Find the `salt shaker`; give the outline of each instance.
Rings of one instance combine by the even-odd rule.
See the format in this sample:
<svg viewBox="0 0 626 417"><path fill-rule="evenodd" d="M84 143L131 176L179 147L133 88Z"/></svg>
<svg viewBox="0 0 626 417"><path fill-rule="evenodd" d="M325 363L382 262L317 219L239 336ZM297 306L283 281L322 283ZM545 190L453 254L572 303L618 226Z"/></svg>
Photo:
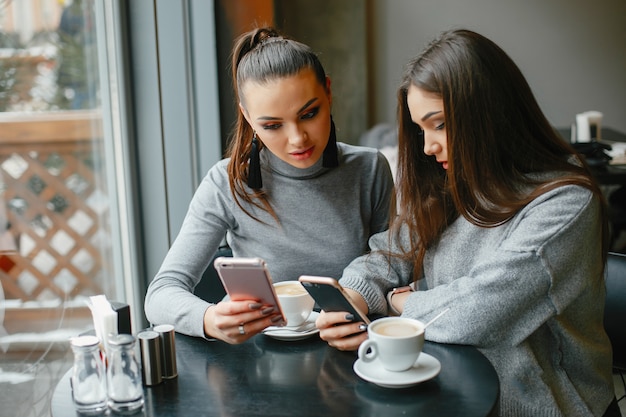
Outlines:
<svg viewBox="0 0 626 417"><path fill-rule="evenodd" d="M134 351L135 341L135 337L129 334L112 335L108 340L109 353L108 360L107 376L108 386L108 404L111 409L117 412L127 414L140 410L144 402L141 370Z"/></svg>
<svg viewBox="0 0 626 417"><path fill-rule="evenodd" d="M106 367L99 346L99 339L91 335L85 335L72 338L70 342L74 357L72 373L70 380L72 391L72 397L77 411L83 414L98 414L104 412L107 407Z"/></svg>

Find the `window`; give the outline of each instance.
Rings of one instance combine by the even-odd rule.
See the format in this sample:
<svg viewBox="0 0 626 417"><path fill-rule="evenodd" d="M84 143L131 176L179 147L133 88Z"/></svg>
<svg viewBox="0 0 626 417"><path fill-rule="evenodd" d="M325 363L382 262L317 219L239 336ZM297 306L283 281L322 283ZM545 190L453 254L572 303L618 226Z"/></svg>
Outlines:
<svg viewBox="0 0 626 417"><path fill-rule="evenodd" d="M0 373L10 380L22 381L1 389L17 409L15 415L31 415L33 408L46 407L50 396L40 394L57 376L68 369L66 361L55 365L55 358L67 359L69 352L68 338L90 328L93 320L85 301L92 295L105 294L109 300L126 301L135 305L135 315L142 314L139 278L136 273L132 208L128 145L124 124L126 120L121 79L121 54L118 46L120 21L118 3L98 0L21 0L0 2L0 356Z"/></svg>
<svg viewBox="0 0 626 417"><path fill-rule="evenodd" d="M221 156L213 0L155 1L85 0L0 0L0 378L16 384L0 383L0 405L11 405L19 416L45 415L56 381L70 368L72 356L67 338L91 327L91 315L84 302L88 296L98 294L130 304L135 333L144 326L143 299L146 284L154 276L181 224L193 191L206 172Z"/></svg>

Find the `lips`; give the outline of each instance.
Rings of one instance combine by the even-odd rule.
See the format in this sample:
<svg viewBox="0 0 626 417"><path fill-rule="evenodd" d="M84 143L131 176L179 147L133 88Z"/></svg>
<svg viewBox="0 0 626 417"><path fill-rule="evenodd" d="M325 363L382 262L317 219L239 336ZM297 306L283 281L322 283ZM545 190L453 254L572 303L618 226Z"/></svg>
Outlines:
<svg viewBox="0 0 626 417"><path fill-rule="evenodd" d="M441 163L443 168L446 170L448 169L448 161L437 161Z"/></svg>
<svg viewBox="0 0 626 417"><path fill-rule="evenodd" d="M313 153L315 147L313 146L309 148L302 151L295 151L290 153L290 155L294 158L298 160L304 160L310 157Z"/></svg>

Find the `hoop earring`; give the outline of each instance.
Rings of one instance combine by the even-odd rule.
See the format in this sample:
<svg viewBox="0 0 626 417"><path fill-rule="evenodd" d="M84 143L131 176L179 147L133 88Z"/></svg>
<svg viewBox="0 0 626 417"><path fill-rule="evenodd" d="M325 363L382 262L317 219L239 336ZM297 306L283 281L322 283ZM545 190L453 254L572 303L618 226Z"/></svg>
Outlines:
<svg viewBox="0 0 626 417"><path fill-rule="evenodd" d="M323 152L322 161L322 166L326 168L333 168L339 166L338 155L335 125L331 115L331 129L328 142L326 147Z"/></svg>
<svg viewBox="0 0 626 417"><path fill-rule="evenodd" d="M257 137L256 132L254 132L251 148L249 160L248 173L248 178L247 183L249 188L257 190L262 188L262 182L259 151L259 143Z"/></svg>

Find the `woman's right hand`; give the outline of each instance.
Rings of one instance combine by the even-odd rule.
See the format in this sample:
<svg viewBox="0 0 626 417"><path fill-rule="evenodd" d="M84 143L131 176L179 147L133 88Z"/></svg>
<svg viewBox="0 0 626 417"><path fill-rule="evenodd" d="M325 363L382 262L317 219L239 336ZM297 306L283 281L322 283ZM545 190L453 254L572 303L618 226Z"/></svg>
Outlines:
<svg viewBox="0 0 626 417"><path fill-rule="evenodd" d="M349 351L355 351L367 337L366 325L362 322L353 322L354 318L346 312L326 312L322 311L316 321L316 325L320 330L320 338L328 342L329 345L340 350ZM363 312L368 313L368 307L365 301L361 295L352 289L346 288L345 291L355 305Z"/></svg>
<svg viewBox="0 0 626 417"><path fill-rule="evenodd" d="M328 312L322 311L316 321L316 325L320 330L319 334L321 339L326 341L331 346L343 351L353 351L357 350L361 343L368 338L364 322L353 322L349 314L345 312Z"/></svg>
<svg viewBox="0 0 626 417"><path fill-rule="evenodd" d="M269 326L277 326L284 325L282 318L279 312L275 307L269 306L265 306L258 302L251 300L249 301L223 301L211 306L205 311L204 318L204 332L207 337L219 339L231 344L237 344L242 343L259 333Z"/></svg>

